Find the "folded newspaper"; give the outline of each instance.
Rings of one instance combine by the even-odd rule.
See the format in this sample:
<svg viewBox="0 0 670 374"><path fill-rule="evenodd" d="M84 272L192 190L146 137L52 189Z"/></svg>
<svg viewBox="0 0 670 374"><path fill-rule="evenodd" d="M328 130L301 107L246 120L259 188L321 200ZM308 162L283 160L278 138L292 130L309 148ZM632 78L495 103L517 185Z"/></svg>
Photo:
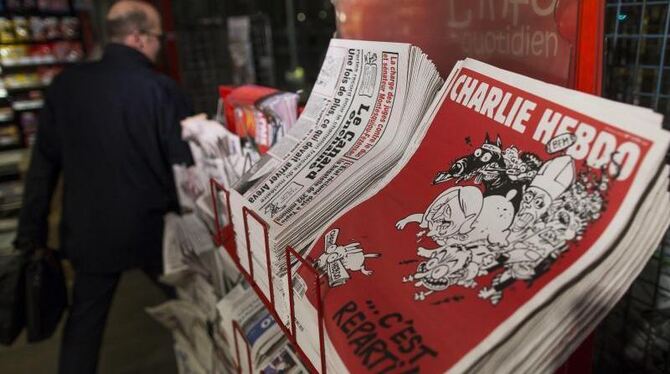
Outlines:
<svg viewBox="0 0 670 374"><path fill-rule="evenodd" d="M179 373L226 373L236 371L239 366L246 373L250 361L254 368L265 373L305 373L306 371L294 351L289 347L287 338L281 331L252 289L243 281L233 261L225 249L215 248L210 234L197 215L190 213L179 216L172 214L165 215L164 252L164 268L163 281L174 286L179 300L172 300L147 310L153 317L172 331L175 342L175 351ZM244 337L235 337L232 328L234 320L245 333ZM237 351L242 351L241 361L237 361ZM251 345L251 351L247 352L246 341Z"/></svg>
<svg viewBox="0 0 670 374"><path fill-rule="evenodd" d="M471 60L459 61L443 85L429 60L417 48L402 44L333 40L306 110L289 133L240 180L230 198L239 259L275 306L285 325L290 326L290 302L294 304L297 342L318 369L324 353L329 372L447 372L543 372L555 370L616 303L653 253L670 223L667 169L663 162L670 143L670 134L661 129L662 117L654 112L548 84ZM285 252L286 245L291 245L320 271L322 295L318 295L313 273L303 263L292 260L293 287L290 301ZM323 301L325 352L320 351L317 306Z"/></svg>
<svg viewBox="0 0 670 374"><path fill-rule="evenodd" d="M295 354L289 346L287 338L279 328L273 318L255 293L246 283L242 282L222 299L217 305L220 314L219 327L226 340L240 356L240 366L241 372L287 373L307 373ZM239 326L239 330L235 330L234 323Z"/></svg>
<svg viewBox="0 0 670 374"><path fill-rule="evenodd" d="M188 349L190 360L194 359L203 370L196 372L201 373L212 372L212 367L214 363L213 345L211 344L208 333L207 319L197 307L191 303L180 300L172 300L151 308L147 308L147 312L155 319L171 331L172 331L175 342L180 348L176 350L178 361L182 361L185 358L179 357L180 353ZM180 368L186 364L182 362L179 363ZM187 366L194 366L190 364Z"/></svg>
<svg viewBox="0 0 670 374"><path fill-rule="evenodd" d="M163 257L163 274L161 279L164 283L174 286L189 287L188 283L192 283L192 274L197 274L213 287L215 295L220 298L232 288L239 280L240 276L228 252L216 247L212 239L212 235L203 221L197 214L189 213L180 216L170 212L164 218Z"/></svg>

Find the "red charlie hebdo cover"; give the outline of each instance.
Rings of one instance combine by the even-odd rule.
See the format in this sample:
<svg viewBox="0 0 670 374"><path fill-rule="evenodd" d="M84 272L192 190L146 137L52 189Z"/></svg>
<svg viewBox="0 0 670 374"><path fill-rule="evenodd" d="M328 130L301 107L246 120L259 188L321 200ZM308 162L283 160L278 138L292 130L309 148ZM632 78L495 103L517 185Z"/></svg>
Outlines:
<svg viewBox="0 0 670 374"><path fill-rule="evenodd" d="M586 267L602 258L621 235L643 192L655 175L663 154L667 137L654 128L625 131L588 109L589 100L548 100L540 96L543 85L535 81L533 89L519 88L464 67L451 80L422 142L407 164L377 193L340 216L324 232L309 251L308 257L325 275L322 285L325 334L349 372L442 372L467 368L475 359L500 342L534 310L548 303L562 287L575 283ZM313 306L317 306L312 274L303 267L297 271L308 287L305 299ZM316 331L308 336L318 348Z"/></svg>

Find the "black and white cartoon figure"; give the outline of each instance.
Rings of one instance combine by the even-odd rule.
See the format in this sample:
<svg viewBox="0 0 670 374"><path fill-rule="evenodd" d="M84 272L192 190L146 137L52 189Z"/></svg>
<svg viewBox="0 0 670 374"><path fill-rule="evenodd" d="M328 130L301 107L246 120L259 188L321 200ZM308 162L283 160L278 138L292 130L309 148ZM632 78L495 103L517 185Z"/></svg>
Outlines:
<svg viewBox="0 0 670 374"><path fill-rule="evenodd" d="M481 242L486 245L503 246L507 246L507 238L509 234L509 230L514 218L514 208L512 202L516 195L516 190L510 190L506 196L496 195L487 196L483 200L482 207L476 219L472 225L473 230L459 240L471 244Z"/></svg>
<svg viewBox="0 0 670 374"><path fill-rule="evenodd" d="M475 186L453 186L442 192L423 213L412 214L396 222L396 228L402 231L410 222L418 223L420 231L416 237L427 236L435 242L435 248L429 249L418 246L417 254L422 260L413 274L403 277L403 281L422 289L414 294L415 300L425 300L428 295L446 290L453 286L475 288L479 277L495 272L491 284L478 290L478 297L495 305L502 300L504 290L515 281L525 281L531 284L538 277L549 270L554 262L575 242L580 240L588 225L599 218L607 205L606 194L613 177L608 172L610 164L597 170L585 166L577 173L574 159L567 155L559 155L544 162L532 153L522 152L513 146L502 149L502 141L498 138L494 145L488 138L473 154L457 159L448 170L437 174L432 184L468 181ZM567 144L553 153L563 152L571 144Z"/></svg>
<svg viewBox="0 0 670 374"><path fill-rule="evenodd" d="M438 172L432 183L437 185L454 179L458 185L461 181L474 180L475 184L484 184L484 196L499 195L506 196L512 190L517 191L512 200L515 211L520 204L521 194L524 188L535 175L541 164L540 158L531 153L520 153L516 147L509 147L503 150L502 140L498 137L493 144L487 135L484 143L471 154L456 160L447 171Z"/></svg>
<svg viewBox="0 0 670 374"><path fill-rule="evenodd" d="M403 279L404 282L415 282L415 287L423 287L428 290L415 293L415 300L424 300L426 296L436 291L442 291L451 286L476 287L475 278L486 274L490 268L498 264L496 249L507 244L508 230L513 220L514 210L511 201L515 194L513 190L506 196L493 195L483 198L480 189L471 185L466 187L453 187L444 192L434 200L424 214L410 215L396 224L396 228L401 229L408 223L421 221L420 227L428 230L428 236L440 246L435 249L418 248L417 254L427 260L419 264L415 273Z"/></svg>
<svg viewBox="0 0 670 374"><path fill-rule="evenodd" d="M497 304L502 298L502 291L509 285L517 280L531 281L547 270L550 265L569 247L570 242L580 240L582 235L588 224L599 218L605 206L604 194L607 190L609 181L606 175L597 177L595 172L587 170L580 174L578 178L572 177L572 183L564 189L560 188L561 192L559 196L552 199L549 209L521 232L505 253L506 258L503 272L494 278L492 285L481 290L479 294L479 298L488 299L493 304ZM557 179L561 179L560 173L565 179L567 170L575 170L571 168L564 168L561 173L557 167L554 172Z"/></svg>
<svg viewBox="0 0 670 374"><path fill-rule="evenodd" d="M339 233L339 229L332 229L325 237L325 252L321 254L317 260L317 267L327 273L330 287L335 287L346 283L351 277L350 272L358 271L367 276L372 275L372 271L365 268L365 260L368 258L375 258L381 255L377 253L365 254L359 243L352 243L345 245L340 245L336 244L337 238Z"/></svg>
<svg viewBox="0 0 670 374"><path fill-rule="evenodd" d="M425 300L426 296L438 291L443 291L455 285L471 288L476 286L474 279L478 276L487 274L485 268L489 265L493 264L493 256L487 252L485 246L483 252L475 252L470 248L460 245L454 245L429 252L427 259L419 264L415 273L407 277L403 277L403 282L413 282L416 287L424 288L428 290L415 293L415 300L421 301Z"/></svg>
<svg viewBox="0 0 670 374"><path fill-rule="evenodd" d="M447 171L442 171L437 174L433 181L434 185L454 179L458 181L475 178L475 183L479 184L484 179L492 181L495 173L489 172L495 169L503 170L504 162L502 155L502 142L498 136L496 143L492 143L487 135L484 143L471 154L456 160Z"/></svg>
<svg viewBox="0 0 670 374"><path fill-rule="evenodd" d="M518 234L540 219L549 209L552 202L575 182L575 168L573 159L569 156L560 156L544 163L523 194L522 199L522 203L511 227L511 231Z"/></svg>
<svg viewBox="0 0 670 374"><path fill-rule="evenodd" d="M447 238L446 243L437 249L430 250L418 247L418 256L428 259L418 265L415 273L402 279L406 282L415 282L415 287L424 287L428 291L421 291L415 294L415 300L425 300L426 296L436 291L443 291L452 286L459 286L471 288L476 286L476 278L487 274L489 269L497 265L497 248L507 243L508 230L513 218L513 208L509 199L502 196L490 196L483 199L482 207L468 233ZM509 198L514 195L510 191Z"/></svg>
<svg viewBox="0 0 670 374"><path fill-rule="evenodd" d="M419 213L407 216L396 223L396 229L401 230L410 222L418 223L422 230L416 235L420 237L426 235L442 248L451 244L472 244L480 241L487 245L506 246L510 226L514 217L514 210L511 200L515 197L516 191L512 190L508 192L507 196L492 195L484 198L480 190L474 186L457 186L448 189L439 195L426 210L423 214ZM418 254L425 257L427 249L419 247Z"/></svg>
<svg viewBox="0 0 670 374"><path fill-rule="evenodd" d="M446 245L448 239L457 235L464 235L473 230L472 225L481 210L483 199L482 193L477 187L471 186L457 186L448 189L440 194L430 205L424 213L418 213L407 216L396 223L396 228L401 231L407 224L412 222L419 223L419 228L424 229L416 235L420 237L426 235L441 246Z"/></svg>

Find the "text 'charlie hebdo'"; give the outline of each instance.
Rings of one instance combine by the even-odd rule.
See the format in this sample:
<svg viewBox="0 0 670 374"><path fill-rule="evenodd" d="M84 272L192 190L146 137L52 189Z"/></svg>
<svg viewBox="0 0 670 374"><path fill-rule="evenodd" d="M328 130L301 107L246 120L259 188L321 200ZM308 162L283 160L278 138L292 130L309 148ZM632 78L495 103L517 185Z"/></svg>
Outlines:
<svg viewBox="0 0 670 374"><path fill-rule="evenodd" d="M617 136L602 125L590 124L574 117L578 115L571 115L561 112L561 106L544 104L538 107L537 100L507 92L493 84L487 83L465 73L455 79L448 93L448 99L489 118L498 123L519 133L532 133L532 139L545 145L559 135L569 133L574 135L575 143L566 150L567 154L578 160L585 160L590 167L597 168L606 167L619 168L617 179L624 180L631 176L639 159L641 151L637 142L625 139L622 135Z"/></svg>

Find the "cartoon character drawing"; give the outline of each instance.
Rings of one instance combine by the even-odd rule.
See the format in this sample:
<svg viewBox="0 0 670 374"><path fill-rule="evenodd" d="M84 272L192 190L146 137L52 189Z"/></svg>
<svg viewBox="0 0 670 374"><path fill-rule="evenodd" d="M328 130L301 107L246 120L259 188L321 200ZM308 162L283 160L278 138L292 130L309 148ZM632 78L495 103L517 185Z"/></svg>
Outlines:
<svg viewBox="0 0 670 374"><path fill-rule="evenodd" d="M507 238L514 215L514 209L511 201L516 191L509 191L507 196L489 196L483 199L479 188L472 186L451 188L439 195L424 213L411 215L395 224L398 229L404 228L407 223L421 221L420 227L428 229L428 234L440 247L434 249L418 248L418 255L427 259L418 266L415 273L402 280L406 282L415 282L415 287L425 287L428 291L419 291L415 296L415 300L425 300L426 296L436 291L442 291L453 285L472 287L476 286L475 278L486 274L491 267L497 265L497 248L507 245Z"/></svg>
<svg viewBox="0 0 670 374"><path fill-rule="evenodd" d="M522 280L531 281L547 270L550 265L568 248L568 243L580 239L588 224L599 218L604 208L604 198L603 194L607 189L608 179L605 175L598 178L593 177L594 173L588 171L581 174L578 179L557 197L552 203L546 213L531 226L526 229L520 239L513 243L505 254L507 256L503 272L494 278L492 286L482 289L479 294L480 298L489 299L493 304L497 304L502 298L502 291L510 284L516 280Z"/></svg>
<svg viewBox="0 0 670 374"><path fill-rule="evenodd" d="M516 147L509 147L503 151L502 140L498 136L494 145L487 135L483 144L470 155L457 159L447 171L437 172L432 184L439 184L455 179L457 183L467 180L473 180L477 184L483 184L485 188L484 196L497 195L506 196L509 191L514 190L518 192L512 201L515 209L519 206L522 191L534 176L541 163L539 157L530 153L520 153Z"/></svg>
<svg viewBox="0 0 670 374"><path fill-rule="evenodd" d="M419 227L422 229L417 236L421 236L426 235L441 246L446 245L447 239L459 234L463 235L472 231L472 224L479 214L481 210L483 199L482 193L477 187L471 186L457 186L448 189L440 194L429 206L424 213L419 213L410 215L400 220L396 224L396 228L401 231L407 224L412 222L419 223Z"/></svg>
<svg viewBox="0 0 670 374"><path fill-rule="evenodd" d="M420 237L426 235L440 246L446 246L453 243L471 243L483 241L493 245L506 245L510 226L514 217L514 209L511 202L517 191L509 191L506 196L493 195L484 198L479 188L472 186L457 186L448 189L439 195L424 212L410 215L400 220L396 224L397 230L402 230L408 223L417 222L422 230L416 235ZM419 247L419 253L428 249Z"/></svg>
<svg viewBox="0 0 670 374"><path fill-rule="evenodd" d="M317 260L317 267L321 269L327 273L330 287L335 287L346 283L351 277L349 272L358 271L367 276L372 275L372 271L365 268L365 260L368 258L375 258L381 255L377 253L365 254L359 243L351 243L343 246L336 244L337 238L339 233L339 229L332 229L325 237L325 252L321 254Z"/></svg>
<svg viewBox="0 0 670 374"><path fill-rule="evenodd" d="M452 286L460 286L473 289L477 284L475 280L478 276L486 275L489 269L497 265L496 256L487 245L473 245L469 246L459 245L453 245L422 254L427 259L419 264L415 273L403 278L403 282L414 282L414 286L428 289L415 293L415 300L422 301L429 295L437 291L443 291Z"/></svg>
<svg viewBox="0 0 670 374"><path fill-rule="evenodd" d="M569 156L560 156L544 163L523 194L522 201L511 228L511 232L518 233L522 231L542 217L548 210L553 201L574 183L575 179L575 168L573 159Z"/></svg>
<svg viewBox="0 0 670 374"><path fill-rule="evenodd" d="M584 166L577 175L574 159L567 155L559 155L544 162L535 154L520 152L514 145L504 149L499 137L494 145L488 138L473 154L457 159L448 171L438 172L432 184L438 184L453 180L457 183L467 180L483 186L484 192L477 186L453 186L444 191L433 200L424 213L412 214L396 222L396 228L401 231L410 223L418 223L420 230L416 237L428 236L437 246L432 249L417 247L417 255L422 259L414 273L401 279L406 283L411 283L422 290L414 293L415 300L425 300L427 296L457 286L469 288L476 287L478 278L495 271L492 283L479 290L478 297L497 305L502 299L504 290L516 281L532 282L549 269L574 242L580 240L588 225L600 217L607 204L606 197L612 177L608 172L610 164L597 170Z"/></svg>
<svg viewBox="0 0 670 374"><path fill-rule="evenodd" d="M475 183L479 184L485 178L491 182L495 176L494 173L487 173L496 169L501 169L505 166L502 154L502 142L498 136L495 145L491 142L487 133L484 143L471 154L456 160L448 170L439 172L433 180L433 184L439 184L453 179L457 179L457 183L462 180L475 179Z"/></svg>
<svg viewBox="0 0 670 374"><path fill-rule="evenodd" d="M459 239L464 242L471 243L485 240L484 244L498 246L506 246L508 242L509 229L514 219L514 208L512 202L516 195L516 190L510 190L506 196L496 195L487 196L483 199L482 208L479 213L476 220L472 223L473 230L466 235Z"/></svg>

